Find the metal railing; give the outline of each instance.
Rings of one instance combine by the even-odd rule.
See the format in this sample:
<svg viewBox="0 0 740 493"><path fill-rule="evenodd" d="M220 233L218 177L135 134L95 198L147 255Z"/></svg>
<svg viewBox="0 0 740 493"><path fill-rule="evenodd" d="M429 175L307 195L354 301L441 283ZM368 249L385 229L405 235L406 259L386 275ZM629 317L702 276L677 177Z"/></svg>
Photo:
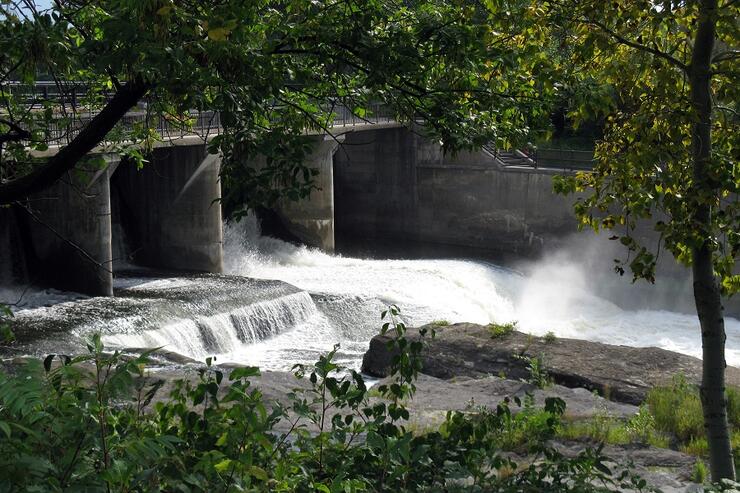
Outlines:
<svg viewBox="0 0 740 493"><path fill-rule="evenodd" d="M81 82L59 81L38 81L31 85L16 81L6 83L0 86L0 90L9 94L19 103L31 109L39 109L49 102L53 103L56 116L48 127L46 142L49 145L64 145L69 143L86 125L90 124L97 113L89 107L89 86ZM154 116L145 110L145 103L141 103L139 108L128 112L118 123L110 135L125 139L143 127L154 129L162 139L169 140L193 136L210 137L224 132L219 113L211 111L191 111L184 122L174 117ZM318 105L325 114L333 114L333 118L314 120L315 126L323 129L347 126L371 125L395 122L395 116L388 106L381 103L372 103L362 110L354 110L342 104L329 101ZM112 91L99 93L94 96L100 104L115 95ZM274 109L280 111L279 106Z"/></svg>
<svg viewBox="0 0 740 493"><path fill-rule="evenodd" d="M586 151L573 149L543 148L532 147L525 149L515 149L503 151L492 145L488 145L483 148L495 158L499 165L508 168L558 169L569 171L585 171L592 170L596 164L593 151Z"/></svg>
<svg viewBox="0 0 740 493"><path fill-rule="evenodd" d="M127 113L119 122L112 132L119 132L124 139L126 135L132 135L140 126L154 129L163 140L171 140L191 136L210 137L220 134L224 131L219 113L212 111L191 111L188 116L187 121L179 121L174 118L166 118L160 115L154 116L144 111L138 110ZM333 109L334 118L325 122L317 121L323 127L330 128L353 126L375 125L395 122L395 118L389 108L381 104L373 104L367 113L361 116L345 106L338 106ZM83 112L67 118L62 117L55 119L49 128L47 144L52 145L60 145L67 144L87 125L92 121L96 114L92 112ZM152 118L157 119L152 123Z"/></svg>

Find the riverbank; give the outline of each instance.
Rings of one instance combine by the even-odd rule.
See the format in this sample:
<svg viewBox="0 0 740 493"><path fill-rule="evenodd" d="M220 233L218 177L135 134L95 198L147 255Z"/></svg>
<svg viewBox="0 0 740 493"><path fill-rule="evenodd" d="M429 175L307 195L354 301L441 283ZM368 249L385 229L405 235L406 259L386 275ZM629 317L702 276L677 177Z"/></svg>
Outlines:
<svg viewBox="0 0 740 493"><path fill-rule="evenodd" d="M402 401L409 414L401 423L417 437L433 432L446 422L449 411L470 415L494 411L506 402L516 418L507 425L501 453L522 466L532 462L530 447L544 421L552 417L544 410L549 399L562 399L566 407L557 434L548 438L548 445L566 456L575 457L584 450L604 445L603 452L615 471L632 464L634 472L666 493L695 491L701 451L690 454L680 448L675 439L657 443L654 437L667 437L646 419L645 402L653 388L672 384L675 375L682 374L687 386L696 382L700 373L700 361L688 356L654 348L635 348L553 337L537 337L513 331L511 326L439 323L424 327L437 333L425 344L414 396ZM157 402L165 403L182 378L197 386L202 371L223 372L225 382L231 373L244 367L212 360L210 368L174 352L158 351L152 355L146 376L146 385L157 385L157 393L144 410L153 409ZM291 372L267 371L250 378L251 388L260 390L260 398L268 408L277 404L291 410L295 393L311 389L308 379L299 380ZM390 383L389 369L392 353L388 351L389 336L375 336L364 356L363 369L367 376L381 379L377 385ZM289 410L289 418L276 423L273 429L275 433L288 433L298 415ZM388 405L388 397L371 388L366 406ZM28 358L3 360L6 371L15 372ZM729 367L728 384L740 385L740 369ZM221 400L228 394L229 388L223 385L216 394ZM318 433L319 429L308 420L305 429L311 433ZM406 335L410 341L418 340L417 330L409 330ZM334 408L327 413L327 422L342 411ZM143 350L129 349L132 359Z"/></svg>

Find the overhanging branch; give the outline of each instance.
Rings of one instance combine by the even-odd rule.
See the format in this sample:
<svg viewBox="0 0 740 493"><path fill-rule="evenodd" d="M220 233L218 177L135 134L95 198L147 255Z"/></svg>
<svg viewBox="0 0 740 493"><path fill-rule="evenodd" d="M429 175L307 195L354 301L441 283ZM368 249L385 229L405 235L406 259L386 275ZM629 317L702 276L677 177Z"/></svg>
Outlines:
<svg viewBox="0 0 740 493"><path fill-rule="evenodd" d="M688 66L684 63L667 53L658 49L658 48L645 45L628 39L616 32L610 29L604 24L598 21L586 19L586 23L590 24L597 27L619 43L644 52L650 53L669 62L671 64L679 68L686 73L688 73Z"/></svg>
<svg viewBox="0 0 740 493"><path fill-rule="evenodd" d="M81 131L68 145L64 147L55 155L49 158L44 165L38 167L28 174L16 179L0 184L0 205L6 205L25 198L34 193L39 192L52 185L67 171L73 169L80 160L102 142L107 134L138 101L151 89L152 85L141 80L134 80L125 84L106 105Z"/></svg>

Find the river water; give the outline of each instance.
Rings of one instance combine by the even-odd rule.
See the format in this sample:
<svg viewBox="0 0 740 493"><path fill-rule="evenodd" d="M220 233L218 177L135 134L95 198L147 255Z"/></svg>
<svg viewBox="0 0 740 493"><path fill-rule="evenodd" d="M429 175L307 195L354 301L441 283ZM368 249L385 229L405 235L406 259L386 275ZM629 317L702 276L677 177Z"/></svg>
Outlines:
<svg viewBox="0 0 740 493"><path fill-rule="evenodd" d="M673 311L646 308L625 309L595 293L590 273L563 258L537 265L525 274L479 260L377 260L342 257L260 236L255 221L248 218L237 224L226 225L225 246L226 269L229 273L265 279L280 279L312 294L321 308L316 320L289 333L250 349L251 357L270 365L306 344L326 349L340 341L356 359L366 349L368 340L380 327L379 313L390 303L401 307L403 320L412 326L435 321L490 323L517 322L519 330L542 336L551 331L557 336L633 346L653 346L701 357L701 345L697 316ZM740 365L740 321L726 318L727 341L727 362L732 365Z"/></svg>
<svg viewBox="0 0 740 493"><path fill-rule="evenodd" d="M215 355L218 362L234 362L278 370L290 369L295 363L309 363L339 343L339 362L358 369L369 340L381 328L380 312L392 303L400 307L406 325L416 326L434 321L490 323L517 322L519 330L539 335L551 332L558 336L634 346L654 346L701 357L698 321L694 315L653 307L648 296L627 308L620 293L635 293L635 287L622 283L620 289L606 289L614 279L595 276L582 247L575 257L557 256L514 270L481 260L449 259L383 260L337 256L260 235L256 220L251 217L225 227L224 247L226 276L184 276L161 278L127 273L116 280L116 298L79 299L74 294L31 290L21 293L29 304L15 316L29 331L53 333L45 343L33 342L36 352L60 352L59 346L84 347L81 341L93 331L102 331L105 344L125 348L159 347L199 360ZM740 367L740 320L727 317L727 363ZM6 299L19 294L5 290ZM282 282L254 281L247 278Z"/></svg>

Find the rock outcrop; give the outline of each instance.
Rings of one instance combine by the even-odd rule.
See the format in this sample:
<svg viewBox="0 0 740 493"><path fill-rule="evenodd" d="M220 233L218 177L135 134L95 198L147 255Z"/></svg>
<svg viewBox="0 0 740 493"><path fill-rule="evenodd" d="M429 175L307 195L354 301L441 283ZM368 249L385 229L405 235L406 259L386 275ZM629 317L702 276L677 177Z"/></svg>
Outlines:
<svg viewBox="0 0 740 493"><path fill-rule="evenodd" d="M674 375L683 374L688 381L698 383L701 375L701 361L696 358L653 347L641 348L612 345L581 340L559 338L552 340L516 332L494 338L488 327L475 324L461 323L436 328L436 338L429 340L423 352L423 374L445 380L460 377L504 376L508 379L525 380L530 378L529 362L531 358L541 358L544 368L554 383L568 388L580 388L595 391L613 401L635 405L641 404L650 388L670 382ZM380 378L388 375L393 355L388 346L392 337L378 335L371 340L370 347L363 359L362 372ZM740 386L740 368L727 367L727 384ZM408 330L407 338L414 339L420 337L416 331Z"/></svg>

